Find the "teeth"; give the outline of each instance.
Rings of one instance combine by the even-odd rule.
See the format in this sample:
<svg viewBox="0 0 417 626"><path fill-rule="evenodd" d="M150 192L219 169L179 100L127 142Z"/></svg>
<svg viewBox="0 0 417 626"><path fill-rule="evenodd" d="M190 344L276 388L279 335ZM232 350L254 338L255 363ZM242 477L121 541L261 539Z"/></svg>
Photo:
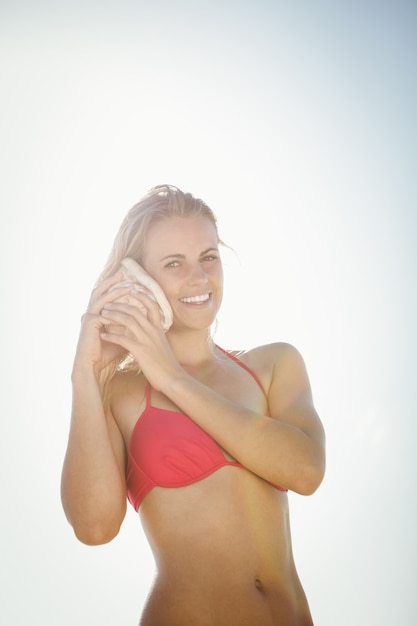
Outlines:
<svg viewBox="0 0 417 626"><path fill-rule="evenodd" d="M208 300L209 298L209 294L203 294L205 295L189 297L185 298L181 298L180 300L185 303L195 303L204 302Z"/></svg>

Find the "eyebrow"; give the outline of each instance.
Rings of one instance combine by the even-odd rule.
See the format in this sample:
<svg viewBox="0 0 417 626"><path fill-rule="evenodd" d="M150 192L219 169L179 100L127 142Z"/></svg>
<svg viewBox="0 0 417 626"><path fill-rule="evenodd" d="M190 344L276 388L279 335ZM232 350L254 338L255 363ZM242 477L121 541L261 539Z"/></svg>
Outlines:
<svg viewBox="0 0 417 626"><path fill-rule="evenodd" d="M161 262L170 258L182 259L186 259L184 254L177 253L173 253L168 255L167 255L160 259ZM200 257L205 255L208 253L213 251L218 252L218 248L216 247L210 247L200 253Z"/></svg>

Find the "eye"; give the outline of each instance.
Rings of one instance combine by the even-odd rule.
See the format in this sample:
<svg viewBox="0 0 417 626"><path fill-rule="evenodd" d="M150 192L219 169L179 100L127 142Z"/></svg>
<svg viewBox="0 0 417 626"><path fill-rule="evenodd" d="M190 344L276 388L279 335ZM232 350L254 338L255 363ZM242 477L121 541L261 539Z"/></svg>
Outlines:
<svg viewBox="0 0 417 626"><path fill-rule="evenodd" d="M218 256L214 255L207 255L203 257L203 261L207 261L209 262L218 260Z"/></svg>
<svg viewBox="0 0 417 626"><path fill-rule="evenodd" d="M180 264L178 260L175 260L171 261L164 266L167 268L175 268L179 266Z"/></svg>

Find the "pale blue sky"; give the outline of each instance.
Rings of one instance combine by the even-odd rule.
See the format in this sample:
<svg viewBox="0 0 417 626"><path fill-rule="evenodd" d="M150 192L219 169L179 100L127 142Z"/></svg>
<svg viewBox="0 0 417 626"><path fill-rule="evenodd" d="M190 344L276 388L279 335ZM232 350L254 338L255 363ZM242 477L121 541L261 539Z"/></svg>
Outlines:
<svg viewBox="0 0 417 626"><path fill-rule="evenodd" d="M217 214L222 237L240 256L225 255L227 287L216 340L226 348L243 348L270 341L290 341L300 349L308 365L316 403L328 435L328 472L321 489L309 499L291 495L295 556L317 626L411 626L416 623L416 495L414 455L417 405L413 379L416 335L415 271L416 267L415 111L416 5L410 1L251 1L56 2L14 0L0 3L1 151L3 226L1 230L3 329L1 450L2 468L1 622L9 625L110 626L136 624L153 575L153 562L135 514L130 509L119 537L108 546L89 548L75 541L59 502L59 482L70 413L70 370L80 321L91 287L104 262L117 227L127 210L154 184L169 182L204 198Z"/></svg>

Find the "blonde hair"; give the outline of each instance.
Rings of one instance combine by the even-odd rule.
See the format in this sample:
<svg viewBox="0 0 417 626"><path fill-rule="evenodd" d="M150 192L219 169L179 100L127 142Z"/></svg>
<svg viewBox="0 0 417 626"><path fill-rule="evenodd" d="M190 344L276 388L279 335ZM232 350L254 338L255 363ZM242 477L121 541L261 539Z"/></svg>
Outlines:
<svg viewBox="0 0 417 626"><path fill-rule="evenodd" d="M147 233L154 222L174 216L181 217L191 217L206 216L214 225L218 236L216 216L203 200L196 198L190 193L185 193L175 186L166 184L153 187L141 200L130 209L122 223L116 237L106 264L100 277L101 280L111 275L117 271L123 258L127 256L131 257L142 265Z"/></svg>
<svg viewBox="0 0 417 626"><path fill-rule="evenodd" d="M223 243L218 236L217 221L213 212L204 201L195 197L190 193L186 193L173 185L163 184L151 188L143 198L130 209L123 221L116 236L111 250L98 282L112 275L119 269L121 261L124 257L131 257L142 266L147 234L152 224L158 221L171 217L195 217L204 216L208 218L215 227L219 243ZM111 363L101 371L99 379L103 400L108 402L108 385L117 371L133 371L140 372L138 365L131 356L127 354Z"/></svg>

